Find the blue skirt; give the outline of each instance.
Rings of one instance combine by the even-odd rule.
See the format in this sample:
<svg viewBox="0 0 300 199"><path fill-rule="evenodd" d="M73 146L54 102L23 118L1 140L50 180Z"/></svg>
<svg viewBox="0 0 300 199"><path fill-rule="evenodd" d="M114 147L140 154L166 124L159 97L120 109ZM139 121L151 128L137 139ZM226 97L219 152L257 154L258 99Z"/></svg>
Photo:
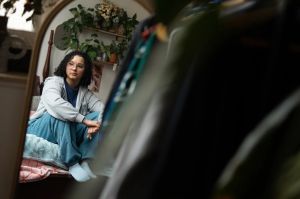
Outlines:
<svg viewBox="0 0 300 199"><path fill-rule="evenodd" d="M60 120L50 115L49 113L45 112L41 117L33 120L30 120L28 125L27 132L29 134L33 134L37 136L45 139L52 143L59 145L62 163L63 161L68 167L80 162L86 159L90 159L94 157L96 149L100 141L100 136L99 132L94 134L91 140L87 138L87 126L81 123L65 121ZM92 112L84 117L90 120L97 120L99 113L97 112Z"/></svg>

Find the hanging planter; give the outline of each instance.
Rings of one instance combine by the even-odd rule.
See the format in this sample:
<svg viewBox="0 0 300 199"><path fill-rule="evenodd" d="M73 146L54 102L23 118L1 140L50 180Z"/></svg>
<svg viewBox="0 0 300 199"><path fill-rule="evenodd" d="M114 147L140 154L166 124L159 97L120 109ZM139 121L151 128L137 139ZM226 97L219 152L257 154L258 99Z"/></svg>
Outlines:
<svg viewBox="0 0 300 199"><path fill-rule="evenodd" d="M66 50L73 49L80 49L85 52L87 48L79 48L90 42L94 43L93 48L97 54L94 53L91 59L106 62L113 63L117 63L120 61L117 59L122 59L124 53L126 49L127 51L128 44L131 39L131 34L138 22L136 19L136 13L130 18L125 10L119 7L107 0L104 0L101 4L96 4L95 8L86 8L79 4L75 7L70 9L70 13L74 16L63 23L64 30L67 34L63 37L64 43L68 48ZM116 36L116 39L109 44L99 43L99 40L95 40L95 38L89 38L84 41L79 41L79 33L86 31L92 31L96 34L106 34ZM115 52L116 56L114 54Z"/></svg>
<svg viewBox="0 0 300 199"><path fill-rule="evenodd" d="M112 64L117 62L117 54L113 52L114 53L111 53L109 58L109 62L112 63Z"/></svg>

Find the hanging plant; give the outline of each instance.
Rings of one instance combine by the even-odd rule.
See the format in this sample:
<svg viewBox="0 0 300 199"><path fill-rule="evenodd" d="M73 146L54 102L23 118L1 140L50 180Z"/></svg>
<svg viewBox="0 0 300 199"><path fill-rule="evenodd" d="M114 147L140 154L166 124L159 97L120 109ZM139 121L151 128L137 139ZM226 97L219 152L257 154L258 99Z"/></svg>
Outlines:
<svg viewBox="0 0 300 199"><path fill-rule="evenodd" d="M93 60L97 59L96 58L100 53L100 49L101 49L100 45L100 41L97 39L98 35L96 34L91 34L91 37L84 40L86 41L82 42L79 46L79 50L83 52L86 52L91 59Z"/></svg>
<svg viewBox="0 0 300 199"><path fill-rule="evenodd" d="M118 28L121 26L125 29L122 34L130 34L130 33L135 27L138 23L137 19L136 21L137 15L135 14L131 17L129 17L127 13L124 9L119 7L111 2L107 0L104 0L101 4L96 4L95 8L97 23L100 29L118 32Z"/></svg>
<svg viewBox="0 0 300 199"><path fill-rule="evenodd" d="M107 0L102 3L96 5L95 8L97 9L90 8L86 8L79 4L76 7L69 9L73 17L62 23L66 34L63 40L68 49L79 49L89 54L92 60L94 60L98 57L104 56L105 57L110 58L111 54L115 53L118 58L122 58L124 53L127 48L128 44L131 39L131 34L135 27L138 23L136 14L133 15L133 17L128 17L127 12L123 9L118 7ZM116 42L114 41L110 44L106 45L102 42L99 41L96 37L97 34L93 34L89 37L83 41L79 41L79 34L86 28L90 28L99 29L99 21L100 17L102 21L100 29L119 31L123 33L124 37ZM103 61L107 59L104 57Z"/></svg>

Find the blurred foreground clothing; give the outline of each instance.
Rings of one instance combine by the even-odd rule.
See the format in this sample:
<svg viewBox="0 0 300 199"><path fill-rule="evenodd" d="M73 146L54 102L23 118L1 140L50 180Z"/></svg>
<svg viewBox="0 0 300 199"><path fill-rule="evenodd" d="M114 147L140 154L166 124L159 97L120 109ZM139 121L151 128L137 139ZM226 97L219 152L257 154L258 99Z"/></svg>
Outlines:
<svg viewBox="0 0 300 199"><path fill-rule="evenodd" d="M100 149L96 168L101 170L110 159L111 155L111 149L118 147L112 173L104 185L103 190L98 192L98 197L105 199L188 198L211 198L215 184L223 170L237 150L243 140L267 114L300 85L299 68L297 62L299 52L290 45L296 43L298 36L292 30L299 32L296 7L292 3L296 2L288 0L289 4L282 4L283 1L252 1L225 8L220 5L207 4L206 10L174 25L174 29L182 27L171 44L157 43L153 47L133 92L128 100L119 107L111 130L107 130ZM168 59L164 60L167 51Z"/></svg>
<svg viewBox="0 0 300 199"><path fill-rule="evenodd" d="M300 116L300 90L298 89L277 108L268 115L257 127L254 131L250 133L242 144L237 153L227 166L222 176L219 180L216 187L214 199L220 199L224 198L233 199L296 199L300 198L300 133L299 135L300 124L299 120Z"/></svg>

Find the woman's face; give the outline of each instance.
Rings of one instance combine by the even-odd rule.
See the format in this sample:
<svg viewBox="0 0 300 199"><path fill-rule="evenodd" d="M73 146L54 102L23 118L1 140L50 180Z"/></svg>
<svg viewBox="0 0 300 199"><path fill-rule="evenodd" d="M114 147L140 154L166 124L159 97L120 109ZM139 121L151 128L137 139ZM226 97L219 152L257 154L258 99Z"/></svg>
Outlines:
<svg viewBox="0 0 300 199"><path fill-rule="evenodd" d="M80 83L79 82L84 74L85 68L84 62L84 58L78 55L76 55L67 63L66 72L67 78L69 81L76 82Z"/></svg>

